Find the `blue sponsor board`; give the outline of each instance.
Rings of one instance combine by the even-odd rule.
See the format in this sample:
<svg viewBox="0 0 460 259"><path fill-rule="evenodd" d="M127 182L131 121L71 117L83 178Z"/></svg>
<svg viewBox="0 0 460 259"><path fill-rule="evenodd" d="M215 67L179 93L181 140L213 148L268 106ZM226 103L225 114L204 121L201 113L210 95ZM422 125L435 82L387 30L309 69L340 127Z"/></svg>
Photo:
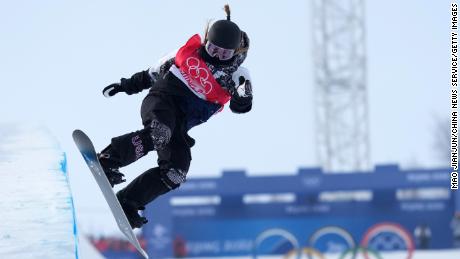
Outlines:
<svg viewBox="0 0 460 259"><path fill-rule="evenodd" d="M450 191L450 173L448 169L419 170L401 171L396 165L378 166L373 172L344 174L327 174L318 169L302 169L295 175L256 177L249 177L243 172L225 172L222 177L213 179L196 179L190 180L180 188L160 198L150 205L146 213L150 223L144 227L143 234L147 242L147 249L152 258L175 257L207 257L270 254L284 255L303 247L311 247L320 252L341 252L354 246L362 245L378 250L410 250L415 248L438 249L453 247L452 221L455 210L458 206L458 193Z"/></svg>

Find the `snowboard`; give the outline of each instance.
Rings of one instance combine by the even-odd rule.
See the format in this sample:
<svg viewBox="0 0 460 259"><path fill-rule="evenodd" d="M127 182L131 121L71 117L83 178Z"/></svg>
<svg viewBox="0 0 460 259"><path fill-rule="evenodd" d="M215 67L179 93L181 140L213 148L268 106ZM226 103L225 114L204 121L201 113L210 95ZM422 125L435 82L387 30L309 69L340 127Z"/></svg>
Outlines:
<svg viewBox="0 0 460 259"><path fill-rule="evenodd" d="M141 247L117 198L98 160L96 151L89 137L81 130L75 130L72 135L75 143L78 148L102 192L105 199L108 204L120 230L126 236L128 240L138 251L144 258L148 259L148 255Z"/></svg>

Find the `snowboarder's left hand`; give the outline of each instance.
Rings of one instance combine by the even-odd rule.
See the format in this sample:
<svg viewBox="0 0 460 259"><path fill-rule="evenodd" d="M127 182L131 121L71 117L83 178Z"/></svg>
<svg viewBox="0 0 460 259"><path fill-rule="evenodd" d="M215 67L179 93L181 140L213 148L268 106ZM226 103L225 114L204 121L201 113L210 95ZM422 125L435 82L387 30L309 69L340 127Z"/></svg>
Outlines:
<svg viewBox="0 0 460 259"><path fill-rule="evenodd" d="M240 76L239 79L239 85L233 93L232 96L232 98L236 99L243 102L246 100L250 102L251 100L252 102L252 88L251 81L242 76Z"/></svg>
<svg viewBox="0 0 460 259"><path fill-rule="evenodd" d="M231 94L230 109L235 113L245 113L251 110L253 97L252 90L251 81L247 79L243 76L238 76L239 86L234 88L232 92L231 90Z"/></svg>
<svg viewBox="0 0 460 259"><path fill-rule="evenodd" d="M103 89L103 95L108 98L113 96L118 93L124 91L119 83L114 83L108 86Z"/></svg>

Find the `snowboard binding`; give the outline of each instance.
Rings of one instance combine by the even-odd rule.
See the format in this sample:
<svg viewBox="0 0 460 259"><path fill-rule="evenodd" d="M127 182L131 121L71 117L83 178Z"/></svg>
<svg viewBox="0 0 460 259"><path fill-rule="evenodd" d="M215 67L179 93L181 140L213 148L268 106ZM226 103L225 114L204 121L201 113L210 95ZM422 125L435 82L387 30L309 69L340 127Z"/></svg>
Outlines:
<svg viewBox="0 0 460 259"><path fill-rule="evenodd" d="M116 162L112 161L110 154L102 152L101 153L97 155L99 161L106 176L110 183L112 187L113 188L115 184L120 184L126 181L126 179L124 179L125 175L119 171L118 167L116 166Z"/></svg>

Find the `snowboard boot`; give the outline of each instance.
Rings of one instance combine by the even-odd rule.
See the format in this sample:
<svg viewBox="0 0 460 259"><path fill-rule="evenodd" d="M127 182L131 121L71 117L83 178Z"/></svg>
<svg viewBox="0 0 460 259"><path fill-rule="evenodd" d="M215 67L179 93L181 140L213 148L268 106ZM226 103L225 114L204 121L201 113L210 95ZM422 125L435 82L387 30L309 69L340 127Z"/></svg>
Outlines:
<svg viewBox="0 0 460 259"><path fill-rule="evenodd" d="M137 177L124 188L117 193L117 197L130 223L133 228L140 228L142 225L147 223L147 219L138 214L138 210L144 210L145 206L157 198L173 189L178 187L178 185L171 186L173 183L166 184L162 173L161 172L160 168L156 167L148 170Z"/></svg>
<svg viewBox="0 0 460 259"><path fill-rule="evenodd" d="M127 199L123 196L121 192L118 192L117 195L116 195L129 222L132 228L133 229L137 228L141 228L144 224L148 223L148 220L144 217L140 216L138 212L140 210L145 210L145 206L138 206L135 201L131 201Z"/></svg>
<svg viewBox="0 0 460 259"><path fill-rule="evenodd" d="M98 155L98 159L103 169L105 174L109 181L112 187L114 187L114 185L122 183L126 181L124 178L124 174L121 173L118 168L120 164L116 158L115 154L112 151L111 144L102 151Z"/></svg>

